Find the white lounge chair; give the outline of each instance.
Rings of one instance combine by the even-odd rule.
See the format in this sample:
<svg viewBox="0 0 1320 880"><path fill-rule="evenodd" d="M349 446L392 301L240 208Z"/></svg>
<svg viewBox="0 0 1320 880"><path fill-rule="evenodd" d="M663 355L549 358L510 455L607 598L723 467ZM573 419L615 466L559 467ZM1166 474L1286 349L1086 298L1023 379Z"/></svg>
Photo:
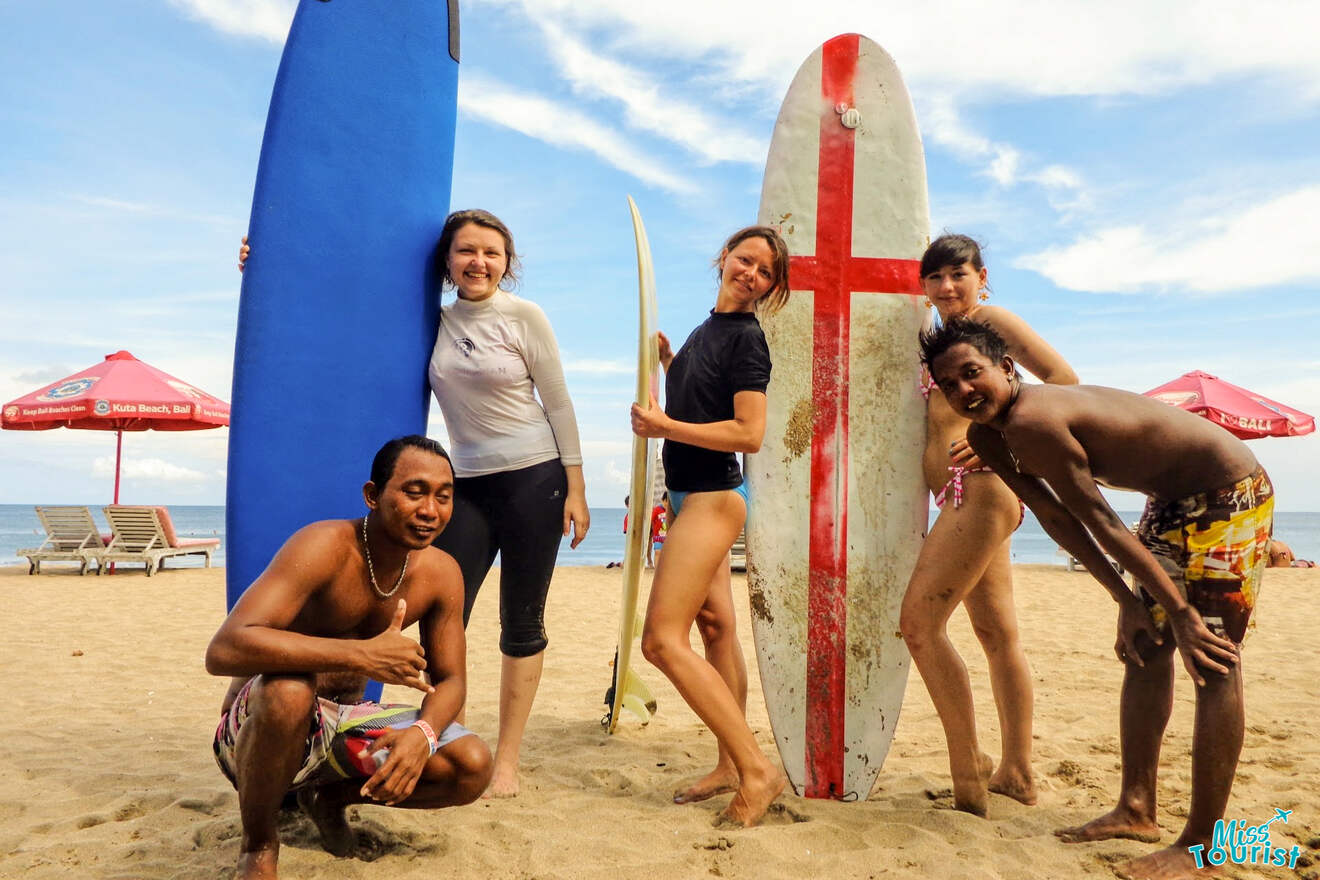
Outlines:
<svg viewBox="0 0 1320 880"><path fill-rule="evenodd" d="M177 539L167 508L161 507L135 506L111 506L102 508L113 531L112 539L100 554L101 566L99 573L104 570L106 563L118 562L144 563L148 577L162 566L164 559L175 556L190 555L204 555L206 568L211 566L212 555L220 543L219 538L201 539Z"/></svg>
<svg viewBox="0 0 1320 880"><path fill-rule="evenodd" d="M1066 561L1067 570L1071 572L1079 569L1086 570L1084 566L1064 548L1058 547L1056 551L1056 555L1064 557ZM1120 575L1125 573L1123 566L1106 553L1106 557L1116 569Z"/></svg>
<svg viewBox="0 0 1320 880"><path fill-rule="evenodd" d="M731 548L730 555L731 569L737 571L745 571L747 566L746 553L746 549L745 530L739 534Z"/></svg>
<svg viewBox="0 0 1320 880"><path fill-rule="evenodd" d="M98 560L106 541L92 517L89 508L85 506L36 506L35 510L46 532L46 537L42 544L35 548L18 550L17 555L29 558L29 575L40 574L40 564L45 561L71 561L80 563L80 575L85 575L90 563Z"/></svg>

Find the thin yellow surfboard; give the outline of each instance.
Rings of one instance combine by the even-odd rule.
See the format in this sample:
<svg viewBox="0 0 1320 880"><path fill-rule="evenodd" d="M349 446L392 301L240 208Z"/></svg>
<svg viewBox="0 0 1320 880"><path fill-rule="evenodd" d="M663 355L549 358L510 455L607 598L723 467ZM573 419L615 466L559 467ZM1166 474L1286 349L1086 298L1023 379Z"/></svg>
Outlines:
<svg viewBox="0 0 1320 880"><path fill-rule="evenodd" d="M625 542L620 623L609 712L603 723L611 734L617 726L621 709L628 709L645 724L657 705L649 690L637 675L632 663L641 629L637 606L646 542L650 540L650 522L653 503L653 481L656 440L633 436L627 531ZM639 308L636 401L646 407L652 394L659 398L659 366L654 273L649 245L640 213L632 197L627 197L635 236L638 268Z"/></svg>

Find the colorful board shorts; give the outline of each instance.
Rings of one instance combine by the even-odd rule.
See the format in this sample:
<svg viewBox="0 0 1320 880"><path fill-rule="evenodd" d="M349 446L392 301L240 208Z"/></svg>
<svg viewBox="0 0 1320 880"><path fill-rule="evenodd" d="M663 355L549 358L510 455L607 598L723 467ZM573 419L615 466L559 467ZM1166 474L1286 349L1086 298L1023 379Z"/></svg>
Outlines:
<svg viewBox="0 0 1320 880"><path fill-rule="evenodd" d="M1166 503L1150 498L1138 526L1137 537L1155 558L1188 603L1198 611L1208 628L1217 635L1241 644L1246 633L1259 593L1262 575L1267 562L1274 502L1272 485L1263 469L1258 467L1251 475L1229 486ZM1161 630L1168 628L1164 609L1142 588L1139 592Z"/></svg>
<svg viewBox="0 0 1320 880"><path fill-rule="evenodd" d="M358 754L387 729L401 729L409 726L418 718L419 710L415 706L366 702L354 704L339 704L321 697L310 714L303 761L290 786L291 791L305 786L353 778L370 778L377 769L372 756L362 757ZM226 777L236 786L236 762L235 745L239 731L248 716L248 698L256 676L244 685L228 711L222 714L213 742L213 749L217 763ZM458 723L452 723L439 735L439 746L442 747L472 732Z"/></svg>

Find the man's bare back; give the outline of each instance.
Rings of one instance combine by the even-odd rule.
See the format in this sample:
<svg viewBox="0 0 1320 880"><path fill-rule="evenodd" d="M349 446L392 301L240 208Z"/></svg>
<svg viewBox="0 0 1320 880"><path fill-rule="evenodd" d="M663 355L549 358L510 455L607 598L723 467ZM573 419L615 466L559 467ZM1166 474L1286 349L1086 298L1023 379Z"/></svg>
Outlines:
<svg viewBox="0 0 1320 880"><path fill-rule="evenodd" d="M1059 446L1070 438L1084 452L1093 480L1111 488L1133 491L1168 501L1227 485L1249 474L1257 463L1246 447L1218 426L1188 412L1139 394L1101 386L1022 385L1018 398L997 430L1014 454L1019 472L1045 477L1059 459ZM994 427L978 426L968 432L983 444L995 444Z"/></svg>

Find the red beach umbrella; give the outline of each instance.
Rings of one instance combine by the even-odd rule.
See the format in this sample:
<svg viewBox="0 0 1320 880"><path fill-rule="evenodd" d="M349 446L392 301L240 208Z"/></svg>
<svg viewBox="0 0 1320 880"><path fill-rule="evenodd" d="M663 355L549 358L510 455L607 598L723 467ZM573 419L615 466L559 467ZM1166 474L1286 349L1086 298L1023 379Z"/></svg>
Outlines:
<svg viewBox="0 0 1320 880"><path fill-rule="evenodd" d="M1241 439L1256 439L1269 436L1296 436L1308 434L1315 429L1314 417L1201 371L1191 371L1144 394L1192 412L1222 426Z"/></svg>
<svg viewBox="0 0 1320 880"><path fill-rule="evenodd" d="M107 356L102 362L4 405L0 412L0 428L14 430L46 430L60 427L97 430L117 431L114 503L118 504L123 431L182 431L214 428L229 425L229 404L134 357L131 353L122 350Z"/></svg>

